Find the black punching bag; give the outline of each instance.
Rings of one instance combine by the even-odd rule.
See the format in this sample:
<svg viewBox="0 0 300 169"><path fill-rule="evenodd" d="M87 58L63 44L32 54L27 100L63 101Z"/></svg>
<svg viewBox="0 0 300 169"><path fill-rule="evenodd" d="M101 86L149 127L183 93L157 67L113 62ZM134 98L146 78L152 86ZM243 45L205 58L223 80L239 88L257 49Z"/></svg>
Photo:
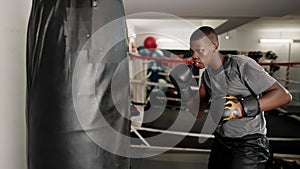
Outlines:
<svg viewBox="0 0 300 169"><path fill-rule="evenodd" d="M127 33L122 0L33 0L27 35L27 105L26 103L28 169L128 169L130 164L128 156L129 142L128 136L130 123L128 119L128 67L126 63L127 49Z"/></svg>

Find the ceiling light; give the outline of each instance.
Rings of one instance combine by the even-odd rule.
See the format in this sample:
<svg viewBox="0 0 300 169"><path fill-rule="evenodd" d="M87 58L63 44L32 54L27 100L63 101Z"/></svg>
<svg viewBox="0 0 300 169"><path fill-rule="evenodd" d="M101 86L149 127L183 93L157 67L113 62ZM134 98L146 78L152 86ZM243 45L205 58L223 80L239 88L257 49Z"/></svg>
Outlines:
<svg viewBox="0 0 300 169"><path fill-rule="evenodd" d="M227 34L224 36L225 40L228 40L232 38L230 37L228 31Z"/></svg>
<svg viewBox="0 0 300 169"><path fill-rule="evenodd" d="M155 42L160 43L176 43L177 41L173 39L167 38L160 38Z"/></svg>
<svg viewBox="0 0 300 169"><path fill-rule="evenodd" d="M229 35L225 35L224 39L225 38L227 40L231 39L230 38L230 36Z"/></svg>
<svg viewBox="0 0 300 169"><path fill-rule="evenodd" d="M262 43L293 43L293 39L260 39L259 42Z"/></svg>

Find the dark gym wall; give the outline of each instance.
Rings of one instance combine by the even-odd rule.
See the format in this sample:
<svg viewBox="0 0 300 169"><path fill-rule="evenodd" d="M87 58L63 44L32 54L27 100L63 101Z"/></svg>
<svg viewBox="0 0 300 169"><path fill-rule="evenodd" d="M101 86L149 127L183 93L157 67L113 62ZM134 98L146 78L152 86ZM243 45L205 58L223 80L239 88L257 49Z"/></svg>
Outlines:
<svg viewBox="0 0 300 169"><path fill-rule="evenodd" d="M27 101L26 105L27 139L27 157L28 169L105 169L124 169L129 168L129 158L119 156L105 150L94 141L87 133L97 135L105 138L105 127L100 123L104 120L108 121L112 128L125 135L129 133L129 121L121 115L129 113L126 103L117 109L112 99L111 86L112 77L120 62L126 58L127 45L125 20L115 28L122 34L121 40L111 48L104 57L111 61L99 63L97 57L101 55L87 52L85 62L81 62L79 66L80 72L84 72L84 76L78 77L93 83L93 85L88 84L82 80L74 79L74 71L78 55L84 46L97 46L108 42L115 36L113 32L109 35L99 39L96 45L91 41L86 45L94 33L110 22L125 15L122 0L33 0L27 35L26 69L27 73ZM84 118L79 119L74 104L73 96L87 98L96 98L97 107L92 107L85 110ZM129 142L116 136L114 143L123 145L114 147L129 147ZM74 84L79 88L94 86L94 92L90 93L86 90L73 90ZM128 88L121 85L119 90L127 92ZM84 104L89 105L90 99L82 99ZM127 69L123 73L128 74ZM100 117L98 113L103 113ZM80 91L84 93L75 93Z"/></svg>

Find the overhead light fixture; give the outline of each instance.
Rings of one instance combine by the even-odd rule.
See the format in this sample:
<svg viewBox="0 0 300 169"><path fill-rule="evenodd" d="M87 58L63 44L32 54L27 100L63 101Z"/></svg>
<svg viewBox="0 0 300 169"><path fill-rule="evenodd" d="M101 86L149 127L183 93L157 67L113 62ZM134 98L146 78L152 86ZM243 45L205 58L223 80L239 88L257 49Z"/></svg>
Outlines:
<svg viewBox="0 0 300 169"><path fill-rule="evenodd" d="M224 36L225 40L228 40L232 38L230 37L228 31L227 34Z"/></svg>
<svg viewBox="0 0 300 169"><path fill-rule="evenodd" d="M155 42L160 43L176 43L177 41L173 39L167 38L160 38Z"/></svg>
<svg viewBox="0 0 300 169"><path fill-rule="evenodd" d="M293 43L293 39L260 39L259 42L262 43Z"/></svg>

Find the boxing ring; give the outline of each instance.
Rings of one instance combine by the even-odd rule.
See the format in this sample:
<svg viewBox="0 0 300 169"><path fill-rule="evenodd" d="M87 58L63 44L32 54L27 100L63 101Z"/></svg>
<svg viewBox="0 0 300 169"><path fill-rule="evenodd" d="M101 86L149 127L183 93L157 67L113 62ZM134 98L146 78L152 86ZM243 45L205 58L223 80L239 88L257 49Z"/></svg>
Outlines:
<svg viewBox="0 0 300 169"><path fill-rule="evenodd" d="M179 58L171 59L173 58L154 58L147 56L142 56L133 54L129 54L129 64L135 67L135 72L130 72L131 98L132 103L134 104L141 113L139 117L132 117L131 133L142 141L138 144L131 144L131 148L142 149L153 149L177 151L184 151L195 152L210 153L210 148L194 147L172 146L172 147L156 145L151 144L144 135L146 134L144 133L165 134L181 137L192 138L190 139L204 138L208 140L208 142L215 137L211 134L203 134L199 132L188 132L177 130L170 130L167 128L162 129L161 126L157 128L143 125L144 108L149 100L146 93L146 88L150 86L158 88L175 88L171 83L152 82L148 80L150 75L147 72L149 64L154 61L163 63L169 66L165 66L164 71L159 72L160 76L168 77L168 72L176 65L180 63L191 64L191 60ZM299 123L298 126L299 129L300 113L300 81L290 79L290 76L295 72L300 71L300 62L294 62L292 63L258 63L265 68L271 66L280 66L281 70L285 73L284 77L276 77L276 73L273 77L287 89L293 96L293 103L285 107L278 108L276 112L289 118L291 118ZM300 135L292 137L290 136L284 137L274 135L269 135L268 137L271 143L287 144L300 145ZM296 154L297 149L294 153L286 153L274 152L273 154L274 158L289 159L300 161L300 157L299 150ZM166 98L158 98L174 102L181 102L180 98L164 97ZM200 84L201 76L203 70L200 69L199 76L194 76ZM198 87L194 86L193 85L192 90L198 90ZM293 107L293 112L290 111L289 107ZM136 89L142 89L140 90L134 90Z"/></svg>

